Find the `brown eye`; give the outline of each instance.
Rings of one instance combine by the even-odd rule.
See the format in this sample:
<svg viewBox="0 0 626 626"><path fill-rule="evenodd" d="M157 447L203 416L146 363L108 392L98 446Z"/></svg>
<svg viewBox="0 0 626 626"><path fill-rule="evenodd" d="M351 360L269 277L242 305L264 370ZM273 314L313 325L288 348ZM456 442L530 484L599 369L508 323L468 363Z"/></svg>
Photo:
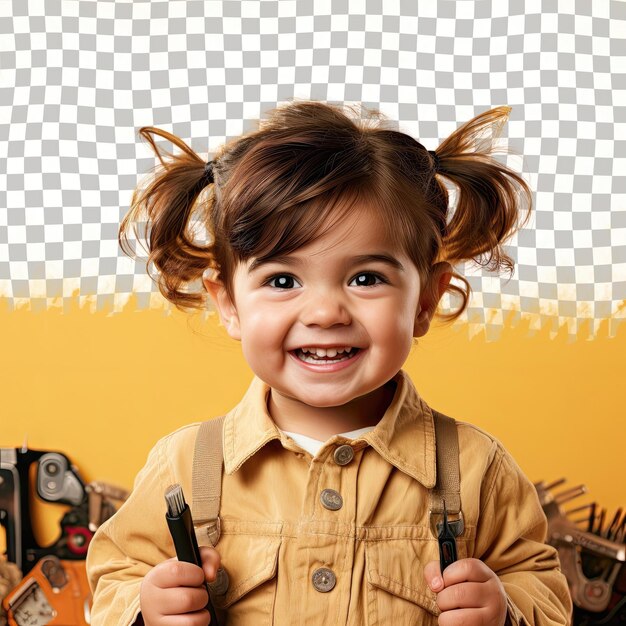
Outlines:
<svg viewBox="0 0 626 626"><path fill-rule="evenodd" d="M293 276L282 274L284 275L277 275L272 277L266 282L269 286L280 289L292 289L295 285L296 282Z"/></svg>
<svg viewBox="0 0 626 626"><path fill-rule="evenodd" d="M375 284L386 283L387 281L379 275L375 273L371 272L364 272L355 276L352 280L356 282L356 286L360 286L365 287L374 286Z"/></svg>

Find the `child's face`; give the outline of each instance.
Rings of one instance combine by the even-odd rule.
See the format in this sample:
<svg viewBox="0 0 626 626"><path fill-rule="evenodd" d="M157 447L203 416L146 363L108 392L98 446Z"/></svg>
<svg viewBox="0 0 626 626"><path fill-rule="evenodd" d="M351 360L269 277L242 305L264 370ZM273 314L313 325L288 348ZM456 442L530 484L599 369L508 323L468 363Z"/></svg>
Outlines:
<svg viewBox="0 0 626 626"><path fill-rule="evenodd" d="M283 259L275 259L254 268L254 258L237 267L233 278L234 304L228 297L224 288L218 283L206 280L205 284L220 313L220 317L230 336L241 341L245 358L255 374L279 393L314 407L339 406L379 388L401 369L411 349L413 337L426 334L436 304L420 303L420 281L418 270L408 256L389 242L375 214L361 210L352 215L322 237ZM301 349L339 347L358 348L355 355L346 359L344 354L330 355L315 361L310 353L305 363ZM358 259L369 255L384 255L395 261L391 263L378 259Z"/></svg>

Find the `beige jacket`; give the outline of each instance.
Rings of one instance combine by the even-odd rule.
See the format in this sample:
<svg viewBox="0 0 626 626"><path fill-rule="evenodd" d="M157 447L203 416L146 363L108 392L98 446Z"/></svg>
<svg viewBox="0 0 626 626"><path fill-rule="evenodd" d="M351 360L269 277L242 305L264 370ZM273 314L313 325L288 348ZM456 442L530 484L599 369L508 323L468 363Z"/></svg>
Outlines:
<svg viewBox="0 0 626 626"><path fill-rule="evenodd" d="M212 596L221 626L314 626L324 625L373 626L436 625L439 612L434 595L424 583L423 566L438 557L438 543L429 526L428 493L437 478L433 414L403 370L394 377L398 384L393 401L374 430L352 441L337 435L327 441L314 458L278 429L266 410L267 384L255 377L241 402L227 414L224 423L224 468L221 510L221 537L216 547L231 581L225 594ZM466 528L457 541L458 557L480 557L500 577L508 596L509 616L513 624L568 624L572 605L555 549L545 543L547 523L533 485L498 441L474 426L458 421L462 510ZM198 424L191 424L161 439L150 452L146 465L137 476L132 494L117 513L99 528L89 547L87 566L93 595L92 626L132 625L139 612L139 589L142 578L152 566L175 555L165 520L165 488L179 482L190 502L192 459ZM326 507L320 495L326 489L336 490L343 500L339 509ZM333 453L340 445L350 443L355 456L346 464L338 464ZM321 567L332 571L330 576L314 575Z"/></svg>

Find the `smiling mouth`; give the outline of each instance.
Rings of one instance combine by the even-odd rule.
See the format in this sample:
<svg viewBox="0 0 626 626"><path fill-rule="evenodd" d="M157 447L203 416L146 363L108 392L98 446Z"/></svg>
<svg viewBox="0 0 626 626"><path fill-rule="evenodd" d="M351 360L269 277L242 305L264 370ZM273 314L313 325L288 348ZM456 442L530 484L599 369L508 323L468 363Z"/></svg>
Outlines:
<svg viewBox="0 0 626 626"><path fill-rule="evenodd" d="M338 363L339 362L348 360L353 357L359 352L360 348L351 348L347 351L339 352L337 353L334 349L335 354L331 356L327 354L325 355L319 355L315 352L306 352L299 348L293 351L296 357L302 361L309 363L318 364Z"/></svg>

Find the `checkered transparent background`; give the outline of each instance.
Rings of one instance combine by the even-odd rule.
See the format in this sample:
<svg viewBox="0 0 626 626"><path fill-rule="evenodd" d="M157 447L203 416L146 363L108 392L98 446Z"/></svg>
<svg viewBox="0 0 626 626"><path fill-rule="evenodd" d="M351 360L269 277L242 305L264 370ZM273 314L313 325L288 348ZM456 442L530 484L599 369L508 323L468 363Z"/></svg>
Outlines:
<svg viewBox="0 0 626 626"><path fill-rule="evenodd" d="M522 158L509 157L512 166L522 170L535 192L535 211L531 223L508 243L507 250L517 263L511 280L468 265L460 268L473 286L473 297L460 322L493 331L521 316L532 316L534 328L567 326L570 336L587 327L591 337L608 317L610 336L626 314L626 1L443 0L418 4L412 0L194 0L144 1L0 0L0 292L12 308L68 307L75 298L98 309L121 311L134 291L140 306L163 306L163 299L146 273L146 263L125 258L117 243L118 227L138 180L155 164L155 157L136 134L141 125L155 125L174 132L204 156L211 155L222 143L248 130L267 110L293 97L364 105L377 108L431 150L463 122L486 109L505 104L514 107L502 137ZM446 312L453 304L446 296L441 307Z"/></svg>

